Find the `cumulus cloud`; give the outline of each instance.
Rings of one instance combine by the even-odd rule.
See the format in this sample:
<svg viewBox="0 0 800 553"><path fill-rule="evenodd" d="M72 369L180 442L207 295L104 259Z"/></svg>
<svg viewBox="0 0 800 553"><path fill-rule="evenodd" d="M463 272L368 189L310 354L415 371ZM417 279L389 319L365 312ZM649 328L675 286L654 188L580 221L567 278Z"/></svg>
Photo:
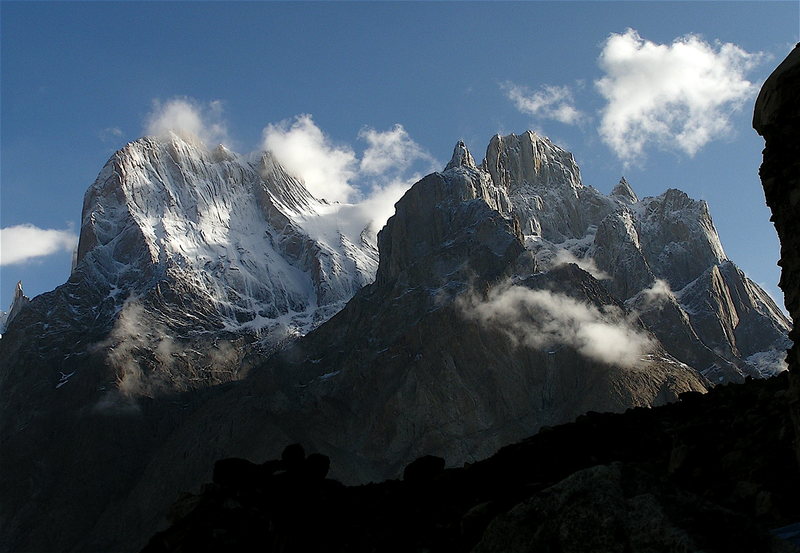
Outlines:
<svg viewBox="0 0 800 553"><path fill-rule="evenodd" d="M9 265L23 263L31 259L66 251L70 252L74 250L78 242L78 236L70 229L59 230L53 229L42 229L30 224L22 224L0 229L0 265Z"/></svg>
<svg viewBox="0 0 800 553"><path fill-rule="evenodd" d="M388 218L394 214L394 205L410 187L413 183L420 179L422 175L415 175L406 179L394 180L382 185L374 185L360 202L347 206L340 212L340 216L349 220L354 231L366 229L369 233L376 234L385 225Z"/></svg>
<svg viewBox="0 0 800 553"><path fill-rule="evenodd" d="M611 34L605 42L598 62L605 75L594 84L607 103L601 113L600 135L621 160L629 163L642 155L646 144L653 143L662 148L676 150L692 156L710 141L730 132L730 113L741 108L744 102L756 93L756 86L746 79L746 74L763 58L761 53L749 53L733 43L709 44L694 34L675 39L671 44L658 44L644 39L632 28L621 34Z"/></svg>
<svg viewBox="0 0 800 553"><path fill-rule="evenodd" d="M326 214L326 218L345 224L356 234L365 228L376 233L394 212L394 204L412 184L421 178L421 173L412 169L434 170L435 159L412 139L402 125L396 123L390 130L381 131L368 127L362 129L357 136L367 144L360 157L349 145L335 145L315 123L311 115L305 114L276 124L270 124L264 130L264 149L271 151L277 160L292 174L301 178L310 192L316 197L342 203L339 208Z"/></svg>
<svg viewBox="0 0 800 553"><path fill-rule="evenodd" d="M368 147L364 152L360 162L360 172L364 175L384 175L388 172L401 173L407 170L415 161L422 160L432 163L433 159L421 146L411 139L406 130L399 124L395 124L391 130L382 132L371 128L363 128L358 136L367 142Z"/></svg>
<svg viewBox="0 0 800 553"><path fill-rule="evenodd" d="M629 323L618 308L606 305L601 309L589 304L578 301L565 295L545 290L534 290L521 286L505 284L491 289L485 298L477 299L474 295L460 301L461 310L469 317L490 328L502 330L515 344L538 349L549 349L563 345L571 347L587 358L604 363L630 367L640 362L643 355L652 350L654 344L647 334Z"/></svg>
<svg viewBox="0 0 800 553"><path fill-rule="evenodd" d="M300 177L304 182L308 190L316 197L334 201L347 202L357 197L357 191L351 183L357 172L357 160L355 152L348 146L336 146L331 141L314 122L310 114L302 114L291 120L285 120L276 124L270 124L263 130L263 148L272 152L278 161L292 174Z"/></svg>
<svg viewBox="0 0 800 553"><path fill-rule="evenodd" d="M198 140L207 146L214 146L222 143L229 144L229 138L226 125L222 117L223 107L221 101L215 100L207 103L203 103L189 97L177 97L164 102L157 100L153 100L153 106L145 121L145 134L152 136L164 136L172 132L185 139Z"/></svg>
<svg viewBox="0 0 800 553"><path fill-rule="evenodd" d="M507 96L514 104L519 111L537 117L556 120L562 123L571 125L579 123L585 115L575 108L573 95L571 89L566 86L543 85L539 90L534 91L507 81L501 85Z"/></svg>

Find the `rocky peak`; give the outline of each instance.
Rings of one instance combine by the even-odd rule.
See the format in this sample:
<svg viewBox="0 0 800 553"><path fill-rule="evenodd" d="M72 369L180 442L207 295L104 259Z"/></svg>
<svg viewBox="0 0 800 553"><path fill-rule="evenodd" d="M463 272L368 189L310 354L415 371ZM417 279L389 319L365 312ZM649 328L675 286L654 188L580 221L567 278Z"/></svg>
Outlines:
<svg viewBox="0 0 800 553"><path fill-rule="evenodd" d="M520 135L512 134L506 136L494 135L489 144L483 166L489 173L495 185L505 187L511 192L518 188L527 186L540 187L568 187L574 189L582 188L579 169L571 153L555 145L546 137L541 137L530 130Z"/></svg>
<svg viewBox="0 0 800 553"><path fill-rule="evenodd" d="M639 201L638 197L626 179L622 177L619 182L614 188L611 193L611 196L616 198L626 203L631 204L635 203Z"/></svg>
<svg viewBox="0 0 800 553"><path fill-rule="evenodd" d="M131 295L146 299L169 288L176 297L191 298L191 305L178 307L172 300L158 303L161 315L174 308L177 312L166 315L173 321L188 320L192 328L261 329L279 325L278 319L288 313L301 313L289 327L303 327L304 332L332 314L375 274L374 244L345 236L335 220L320 221L325 205L311 195L300 180L288 174L268 152L249 161L221 146L213 150L172 133L164 137L146 137L127 145L111 158L85 196L75 278L113 299L111 309Z"/></svg>
<svg viewBox="0 0 800 553"><path fill-rule="evenodd" d="M211 152L211 159L217 163L225 161L233 161L236 157L235 153L234 153L222 144L220 144Z"/></svg>
<svg viewBox="0 0 800 553"><path fill-rule="evenodd" d="M7 327L16 316L30 303L30 299L23 292L22 282L18 281L15 288L14 296L7 315L6 315L3 327Z"/></svg>
<svg viewBox="0 0 800 553"><path fill-rule="evenodd" d="M463 141L459 140L455 147L450 161L445 168L445 171L458 167L464 166L468 168L475 169L476 167L474 160L468 149Z"/></svg>
<svg viewBox="0 0 800 553"><path fill-rule="evenodd" d="M382 283L392 282L407 288L422 285L432 287L450 283L464 283L473 278L490 280L500 275L523 251L522 238L517 221L509 215L510 205L505 191L494 186L484 170L456 171L452 169L443 173L432 173L412 186L395 205L396 211L378 236L379 262L376 281ZM463 147L464 159L470 154Z"/></svg>

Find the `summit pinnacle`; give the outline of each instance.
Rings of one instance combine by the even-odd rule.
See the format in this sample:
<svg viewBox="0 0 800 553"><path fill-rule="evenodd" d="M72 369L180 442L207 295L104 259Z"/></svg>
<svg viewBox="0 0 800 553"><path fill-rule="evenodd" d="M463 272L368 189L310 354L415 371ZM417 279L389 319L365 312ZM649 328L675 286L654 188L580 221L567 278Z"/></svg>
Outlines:
<svg viewBox="0 0 800 553"><path fill-rule="evenodd" d="M468 149L463 141L459 140L454 149L452 157L450 161L445 168L445 171L454 168L463 166L474 169L476 166L473 158Z"/></svg>
<svg viewBox="0 0 800 553"><path fill-rule="evenodd" d="M628 203L634 204L640 200L630 185L624 177L621 177L620 181L613 189L610 196L616 197Z"/></svg>

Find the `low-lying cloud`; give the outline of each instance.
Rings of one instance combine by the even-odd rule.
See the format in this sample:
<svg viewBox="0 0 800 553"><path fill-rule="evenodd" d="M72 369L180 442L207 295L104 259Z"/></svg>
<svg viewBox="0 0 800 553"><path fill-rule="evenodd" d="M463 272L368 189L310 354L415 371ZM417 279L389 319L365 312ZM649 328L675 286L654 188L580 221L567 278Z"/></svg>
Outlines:
<svg viewBox="0 0 800 553"><path fill-rule="evenodd" d="M568 264L574 264L591 275L598 280L604 280L612 278L609 274L598 268L594 259L590 257L578 257L568 250L564 249L560 249L556 251L555 255L550 262L550 268L559 267Z"/></svg>
<svg viewBox="0 0 800 553"><path fill-rule="evenodd" d="M585 116L574 106L575 102L571 89L566 86L542 85L539 90L533 91L523 86L517 85L511 82L504 82L501 87L520 112L536 117L555 120L565 124L572 125L579 123Z"/></svg>
<svg viewBox="0 0 800 553"><path fill-rule="evenodd" d="M489 291L484 299L471 295L459 301L463 313L486 327L502 331L517 345L538 349L551 349L562 345L573 348L586 358L608 364L631 367L639 363L644 355L653 349L654 343L648 335L628 322L620 309L614 306L605 306L601 309L565 295L545 290L534 290L521 286L508 284L497 286Z"/></svg>
<svg viewBox="0 0 800 553"><path fill-rule="evenodd" d="M669 284L666 280L660 279L656 279L650 287L643 290L642 293L646 307L657 305L674 297Z"/></svg>
<svg viewBox="0 0 800 553"><path fill-rule="evenodd" d="M31 224L21 224L0 229L0 266L24 263L32 259L62 252L71 252L76 248L78 241L78 235L70 229L59 230L55 229L42 229Z"/></svg>
<svg viewBox="0 0 800 553"><path fill-rule="evenodd" d="M692 156L710 141L723 136L731 130L730 115L741 108L746 100L755 94L757 87L745 77L763 56L759 53L749 53L733 43L708 43L695 34L677 38L670 44L658 44L642 38L636 30L628 29L625 33L609 35L597 62L605 75L594 84L607 103L601 113L600 136L622 161L630 162L642 156L645 147L651 143L668 150L676 150Z"/></svg>
<svg viewBox="0 0 800 553"><path fill-rule="evenodd" d="M199 140L202 144L211 147L221 144L229 144L230 141L226 124L223 118L223 106L221 101L217 100L206 103L187 97L176 97L164 102L157 99L153 101L152 111L147 116L145 122L145 134L151 136L165 136L172 132L188 140Z"/></svg>

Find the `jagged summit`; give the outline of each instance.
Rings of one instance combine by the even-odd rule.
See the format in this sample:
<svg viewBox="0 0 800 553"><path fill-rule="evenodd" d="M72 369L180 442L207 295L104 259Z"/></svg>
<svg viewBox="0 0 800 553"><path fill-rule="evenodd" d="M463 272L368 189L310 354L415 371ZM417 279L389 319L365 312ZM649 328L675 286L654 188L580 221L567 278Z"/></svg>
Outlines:
<svg viewBox="0 0 800 553"><path fill-rule="evenodd" d="M459 140L455 147L451 159L445 167L445 171L458 167L464 166L472 169L476 168L474 160L468 149L463 141Z"/></svg>
<svg viewBox="0 0 800 553"><path fill-rule="evenodd" d="M578 188L582 187L579 169L571 153L553 144L550 140L531 131L527 131L521 135L511 134L505 136L495 135L488 145L483 167L488 171L496 185L506 187L511 192L527 185Z"/></svg>
<svg viewBox="0 0 800 553"><path fill-rule="evenodd" d="M625 202L631 204L637 203L639 199L635 192L625 178L626 177L621 177L620 181L613 189L611 193L611 197L616 197Z"/></svg>
<svg viewBox="0 0 800 553"><path fill-rule="evenodd" d="M328 207L309 193L302 183L287 173L267 152L251 164L221 146L212 151L173 134L166 138L143 138L126 146L111 158L85 196L76 273L96 288L105 289L118 305L132 295L146 299L155 288L174 290L191 299L191 307L181 306L180 312L169 312L168 320L183 321L183 312L191 312L189 324L201 328L267 328L282 324L304 333L337 310L359 288L371 280L376 262L373 244L328 226L319 231L326 235L311 237L304 227ZM169 301L159 309L169 311Z"/></svg>
<svg viewBox="0 0 800 553"><path fill-rule="evenodd" d="M12 320L16 318L23 309L30 303L30 299L25 295L23 290L22 281L18 281L15 287L14 295L10 306L8 312L0 312L0 334L4 333L6 327L10 324Z"/></svg>

